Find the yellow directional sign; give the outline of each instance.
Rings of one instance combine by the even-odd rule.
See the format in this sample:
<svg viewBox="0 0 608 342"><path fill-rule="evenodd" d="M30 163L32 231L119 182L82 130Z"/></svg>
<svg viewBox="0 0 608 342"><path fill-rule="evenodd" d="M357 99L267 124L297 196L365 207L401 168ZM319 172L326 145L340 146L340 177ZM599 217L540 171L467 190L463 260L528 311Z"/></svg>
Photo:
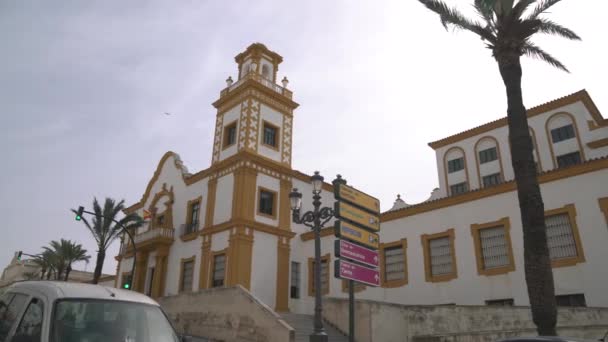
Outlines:
<svg viewBox="0 0 608 342"><path fill-rule="evenodd" d="M373 213L380 213L380 205L379 200L356 189L351 187L344 184L337 184L335 187L334 194L336 199L346 201L354 205L364 209L368 210Z"/></svg>
<svg viewBox="0 0 608 342"><path fill-rule="evenodd" d="M341 238L347 239L360 244L371 248L375 250L379 249L379 238L378 234L373 233L361 228L355 226L351 224L337 220L335 223L335 233L336 237Z"/></svg>
<svg viewBox="0 0 608 342"><path fill-rule="evenodd" d="M338 218L347 220L366 229L374 231L379 231L380 229L379 215L371 214L356 207L345 202L337 201L334 206L335 215Z"/></svg>

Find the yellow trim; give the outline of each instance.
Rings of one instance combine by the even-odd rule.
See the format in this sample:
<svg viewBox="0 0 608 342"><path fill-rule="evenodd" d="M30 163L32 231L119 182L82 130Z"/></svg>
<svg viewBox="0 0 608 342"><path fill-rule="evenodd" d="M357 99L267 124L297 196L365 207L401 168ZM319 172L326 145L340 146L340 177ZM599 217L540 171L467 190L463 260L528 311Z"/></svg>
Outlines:
<svg viewBox="0 0 608 342"><path fill-rule="evenodd" d="M193 274L192 281L194 280L194 275L195 261L196 257L194 254L192 257L186 258L181 258L180 261L180 271L178 280L179 282L178 292L180 293L185 292L184 289L183 277L184 273L184 264L187 262L192 262L193 264L192 270ZM194 284L191 284L191 290L188 292L192 292L194 288Z"/></svg>
<svg viewBox="0 0 608 342"><path fill-rule="evenodd" d="M181 234L180 239L182 242L186 242L194 240L200 235L199 231L194 231L187 234L182 235Z"/></svg>
<svg viewBox="0 0 608 342"><path fill-rule="evenodd" d="M288 302L290 293L289 292L290 258L290 238L284 237L277 237L277 267L276 286L275 311L280 312L288 312L289 310Z"/></svg>
<svg viewBox="0 0 608 342"><path fill-rule="evenodd" d="M594 121L600 126L608 126L608 119L604 119L587 92L584 88L583 90L532 108L528 109L526 113L528 118L530 118L557 109L576 102L581 101L591 115ZM427 144L435 150L442 147L488 132L501 127L507 126L507 117L502 118L494 121L454 135Z"/></svg>
<svg viewBox="0 0 608 342"><path fill-rule="evenodd" d="M574 239L577 252L577 256L569 258L564 258L556 260L551 260L551 264L553 268L562 267L573 266L579 263L585 262L585 258L584 251L581 241L578 227L576 219L576 209L574 204L568 204L563 207L545 211L545 217L562 214L567 214L568 216L570 225L572 230L572 234Z"/></svg>
<svg viewBox="0 0 608 342"><path fill-rule="evenodd" d="M167 247L162 247L157 250L153 279L153 283L151 285L151 295L154 299L162 296L164 292L164 288L165 284L168 260L169 248Z"/></svg>
<svg viewBox="0 0 608 342"><path fill-rule="evenodd" d="M447 157L449 153L453 150L460 150L463 156L462 156L464 164L465 177L465 181L467 185L467 192L471 190L471 186L469 178L469 174L468 170L467 159L464 149L458 146L454 146L444 152L443 156L444 172L445 183L446 187L446 191L450 197L452 196L450 186L458 184L460 183L450 184L448 182L448 162Z"/></svg>
<svg viewBox="0 0 608 342"><path fill-rule="evenodd" d="M291 231L291 206L289 196L289 194L292 188L292 182L289 180L281 179L280 181L279 204L278 208L279 224L279 229Z"/></svg>
<svg viewBox="0 0 608 342"><path fill-rule="evenodd" d="M350 280L342 279L341 282L341 289L343 293L348 293L349 281ZM354 293L357 293L365 290L366 288L366 286L362 284L355 282L354 283Z"/></svg>
<svg viewBox="0 0 608 342"><path fill-rule="evenodd" d="M266 120L262 120L261 141L263 146L270 148L277 151L280 151L281 133L281 131L279 127ZM265 131L266 126L275 130L275 145L272 145L268 144L264 141L264 137Z"/></svg>
<svg viewBox="0 0 608 342"><path fill-rule="evenodd" d="M500 172L499 170L500 176L500 181L504 180L504 171L502 159L499 142L495 137L491 136L484 136L477 140L474 146L475 159L476 163L476 169L478 178L478 182L479 188L484 188L482 177L480 170L479 152L478 147L479 143L486 139L493 140L495 144L495 147L497 151L497 157L499 164Z"/></svg>
<svg viewBox="0 0 608 342"><path fill-rule="evenodd" d="M228 267L228 281L227 286L233 286L239 284L248 290L250 289L253 252L253 246L254 238L252 229L243 227L237 227L232 229L229 237L228 258L227 269Z"/></svg>
<svg viewBox="0 0 608 342"><path fill-rule="evenodd" d="M379 250L380 262L380 266L381 286L385 288L392 288L404 286L408 283L407 246L407 239L406 238L400 240L392 242L386 243L381 243ZM386 268L385 253L385 249L392 248L395 247L401 247L403 251L403 255L404 259L403 262L404 266L403 273L403 279L387 281L385 278L386 276L385 272Z"/></svg>
<svg viewBox="0 0 608 342"><path fill-rule="evenodd" d="M509 273L510 272L515 271L515 265L510 234L510 221L508 217L505 217L497 221L471 225L471 234L473 238L476 258L478 275L490 276ZM484 266L482 249L479 232L484 229L499 227L499 226L504 228L509 262L509 264L499 267L487 269Z"/></svg>
<svg viewBox="0 0 608 342"><path fill-rule="evenodd" d="M202 209L201 205L202 203L202 196L200 196L187 202L186 225L192 225L192 216L193 206L198 203L199 204L198 221L197 221L199 226L196 231L191 232L187 234L181 234L180 239L185 242L190 241L196 239L199 234L198 230L202 229L201 228L201 221L200 216Z"/></svg>
<svg viewBox="0 0 608 342"><path fill-rule="evenodd" d="M291 99L292 93L285 88L282 94L271 89L252 78L248 78L241 83L238 87L225 94L220 93L220 98L212 104L217 110L217 115L223 114L239 103L245 98L254 98L261 103L274 109L287 116L293 116L293 111L300 105Z"/></svg>
<svg viewBox="0 0 608 342"><path fill-rule="evenodd" d="M145 284L147 269L149 252L145 251L137 251L137 262L135 268L135 276L133 280L132 280L134 288L137 292L144 293L145 288Z"/></svg>
<svg viewBox="0 0 608 342"><path fill-rule="evenodd" d="M515 181L509 181L492 187L470 192L459 196L447 197L411 206L403 209L385 212L381 216L381 222L386 222L427 212L455 205L473 201L516 190L516 186ZM551 170L543 173L538 176L538 180L539 184L547 183L558 180L576 176L608 168L608 158L604 158L589 161L567 168Z"/></svg>
<svg viewBox="0 0 608 342"><path fill-rule="evenodd" d="M314 258L308 258L308 296L315 296L314 287ZM329 293L331 278L330 276L331 274L330 270L331 266L331 257L330 252L326 254L321 256L321 263L326 262L327 264L326 273L327 271L327 286L322 289L322 295L326 295Z"/></svg>
<svg viewBox="0 0 608 342"><path fill-rule="evenodd" d="M209 276L211 257L211 235L202 235L201 253L201 260L199 276L199 289L207 289L210 287L209 280Z"/></svg>
<svg viewBox="0 0 608 342"><path fill-rule="evenodd" d="M222 139L222 151L236 144L238 140L238 119L235 119L228 124L224 126L221 139ZM227 134L229 129L233 127L234 125L235 131L235 140L232 144L228 142L229 135Z"/></svg>
<svg viewBox="0 0 608 342"><path fill-rule="evenodd" d="M296 233L288 231L277 229L277 227L255 221L251 220L235 219L237 220L232 220L215 225L206 229L201 232L201 235L205 236L232 229L237 226L244 226L248 228L252 228L253 230L262 232L277 236L283 236L291 238L296 235Z"/></svg>
<svg viewBox="0 0 608 342"><path fill-rule="evenodd" d="M456 258L454 243L455 237L455 233L454 228L451 228L446 231L434 234L423 234L421 237L421 242L423 247L425 271L425 278L427 282L444 282L449 281L458 277ZM432 276L431 263L430 247L429 245L430 241L435 239L448 237L450 245L452 260L453 272L448 274L444 274L436 276Z"/></svg>
<svg viewBox="0 0 608 342"><path fill-rule="evenodd" d="M320 237L322 238L323 237L330 236L335 234L334 226L332 225L327 227L322 228L320 232ZM314 239L314 232L312 231L307 231L309 232L301 233L300 236L301 240L304 241L309 241Z"/></svg>
<svg viewBox="0 0 608 342"><path fill-rule="evenodd" d="M215 251L211 252L210 266L209 281L209 288L213 288L213 277L215 270L215 257L220 255L224 255L225 259L224 264L224 277L223 284L222 288L227 286L228 272L228 262L229 264L228 255L228 248L224 249L219 251Z"/></svg>
<svg viewBox="0 0 608 342"><path fill-rule="evenodd" d="M268 49L264 44L260 43L253 43L247 47L245 51L238 54L235 58L235 62L238 63L239 70L247 57L256 58L262 57L260 55L265 55L269 57L270 61L273 65L277 65L281 63L283 59L279 54L273 51Z"/></svg>
<svg viewBox="0 0 608 342"><path fill-rule="evenodd" d="M605 198L599 198L598 201L600 208L600 209L604 214L606 221L607 225L608 223L608 197L603 197Z"/></svg>
<svg viewBox="0 0 608 342"><path fill-rule="evenodd" d="M255 206L257 175L257 170L247 167L241 167L234 171L233 203L232 208L232 220L239 219L244 219L253 220L254 216Z"/></svg>
<svg viewBox="0 0 608 342"><path fill-rule="evenodd" d="M608 138L602 138L604 139L599 139L594 141L588 142L587 145L589 148L596 149L608 146Z"/></svg>
<svg viewBox="0 0 608 342"><path fill-rule="evenodd" d="M214 215L216 198L217 188L217 178L209 180L207 184L208 189L205 218L204 229L210 228L213 224Z"/></svg>
<svg viewBox="0 0 608 342"><path fill-rule="evenodd" d="M580 132L575 118L571 113L565 112L559 112L550 116L545 122L545 129L550 149L553 164L553 168L558 168L557 158L554 153L552 138L550 133L549 124L552 119L557 116L562 115L569 117L571 121L575 131L576 138L578 145L578 152L580 153L581 159L583 162L586 160L584 151L583 146L581 142Z"/></svg>

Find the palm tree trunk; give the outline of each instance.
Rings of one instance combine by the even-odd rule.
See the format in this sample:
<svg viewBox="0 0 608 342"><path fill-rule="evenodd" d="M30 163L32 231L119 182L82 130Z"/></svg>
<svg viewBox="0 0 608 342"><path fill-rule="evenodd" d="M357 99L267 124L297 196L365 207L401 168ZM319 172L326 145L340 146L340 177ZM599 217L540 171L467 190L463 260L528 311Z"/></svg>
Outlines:
<svg viewBox="0 0 608 342"><path fill-rule="evenodd" d="M94 271L93 284L97 284L102 272L102 270L105 258L105 250L104 250L100 248L97 255L96 266Z"/></svg>
<svg viewBox="0 0 608 342"><path fill-rule="evenodd" d="M72 270L71 265L68 265L66 269L66 271L64 281L68 282L66 281L68 281L69 274L71 271Z"/></svg>
<svg viewBox="0 0 608 342"><path fill-rule="evenodd" d="M533 149L527 119L526 110L523 104L521 85L522 71L519 56L505 60L498 59L499 69L506 88L508 103L508 113L509 139L511 147L512 164L516 181L523 231L525 276L533 320L536 326L539 335L556 336L556 319L557 313L553 278L547 240L544 212L544 206L537 178L537 173L533 155Z"/></svg>
<svg viewBox="0 0 608 342"><path fill-rule="evenodd" d="M45 272L46 274L46 269L43 268L41 271L41 275L40 280L44 280Z"/></svg>

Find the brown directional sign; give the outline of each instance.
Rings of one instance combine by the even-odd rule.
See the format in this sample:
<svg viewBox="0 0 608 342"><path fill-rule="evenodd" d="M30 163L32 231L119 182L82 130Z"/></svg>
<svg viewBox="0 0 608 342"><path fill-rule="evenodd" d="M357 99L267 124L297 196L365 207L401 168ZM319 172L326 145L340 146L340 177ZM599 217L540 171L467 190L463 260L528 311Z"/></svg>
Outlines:
<svg viewBox="0 0 608 342"><path fill-rule="evenodd" d="M379 214L380 210L380 205L379 200L356 189L351 187L344 184L338 183L334 188L334 192L335 198L341 201L345 201L360 208L364 209L373 213Z"/></svg>
<svg viewBox="0 0 608 342"><path fill-rule="evenodd" d="M379 246L379 238L378 234L373 233L346 222L341 222L340 220L336 220L334 226L335 224L335 236L341 239L346 239L364 246L377 250Z"/></svg>
<svg viewBox="0 0 608 342"><path fill-rule="evenodd" d="M336 201L334 207L334 211L337 218L346 220L363 228L373 231L380 231L380 226L379 215L375 214L371 214L365 211L347 203L340 201Z"/></svg>

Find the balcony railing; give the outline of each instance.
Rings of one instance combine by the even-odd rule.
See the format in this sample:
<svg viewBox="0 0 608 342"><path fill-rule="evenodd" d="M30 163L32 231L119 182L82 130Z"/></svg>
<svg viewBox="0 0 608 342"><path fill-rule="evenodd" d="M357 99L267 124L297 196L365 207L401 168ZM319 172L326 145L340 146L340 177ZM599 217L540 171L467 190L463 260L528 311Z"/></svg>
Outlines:
<svg viewBox="0 0 608 342"><path fill-rule="evenodd" d="M199 230L199 223L197 222L193 223L187 224L181 224L179 230L179 235L182 236L190 234L195 232Z"/></svg>
<svg viewBox="0 0 608 342"><path fill-rule="evenodd" d="M236 89L246 81L251 79L256 81L268 88L291 99L293 94L291 91L286 88L276 84L272 81L255 72L250 72L244 76L236 82L222 90L220 94L220 98L224 96L230 92Z"/></svg>
<svg viewBox="0 0 608 342"><path fill-rule="evenodd" d="M134 238L136 245L145 241L157 238L168 238L172 239L174 235L174 229L166 228L154 228L142 233L135 235Z"/></svg>

